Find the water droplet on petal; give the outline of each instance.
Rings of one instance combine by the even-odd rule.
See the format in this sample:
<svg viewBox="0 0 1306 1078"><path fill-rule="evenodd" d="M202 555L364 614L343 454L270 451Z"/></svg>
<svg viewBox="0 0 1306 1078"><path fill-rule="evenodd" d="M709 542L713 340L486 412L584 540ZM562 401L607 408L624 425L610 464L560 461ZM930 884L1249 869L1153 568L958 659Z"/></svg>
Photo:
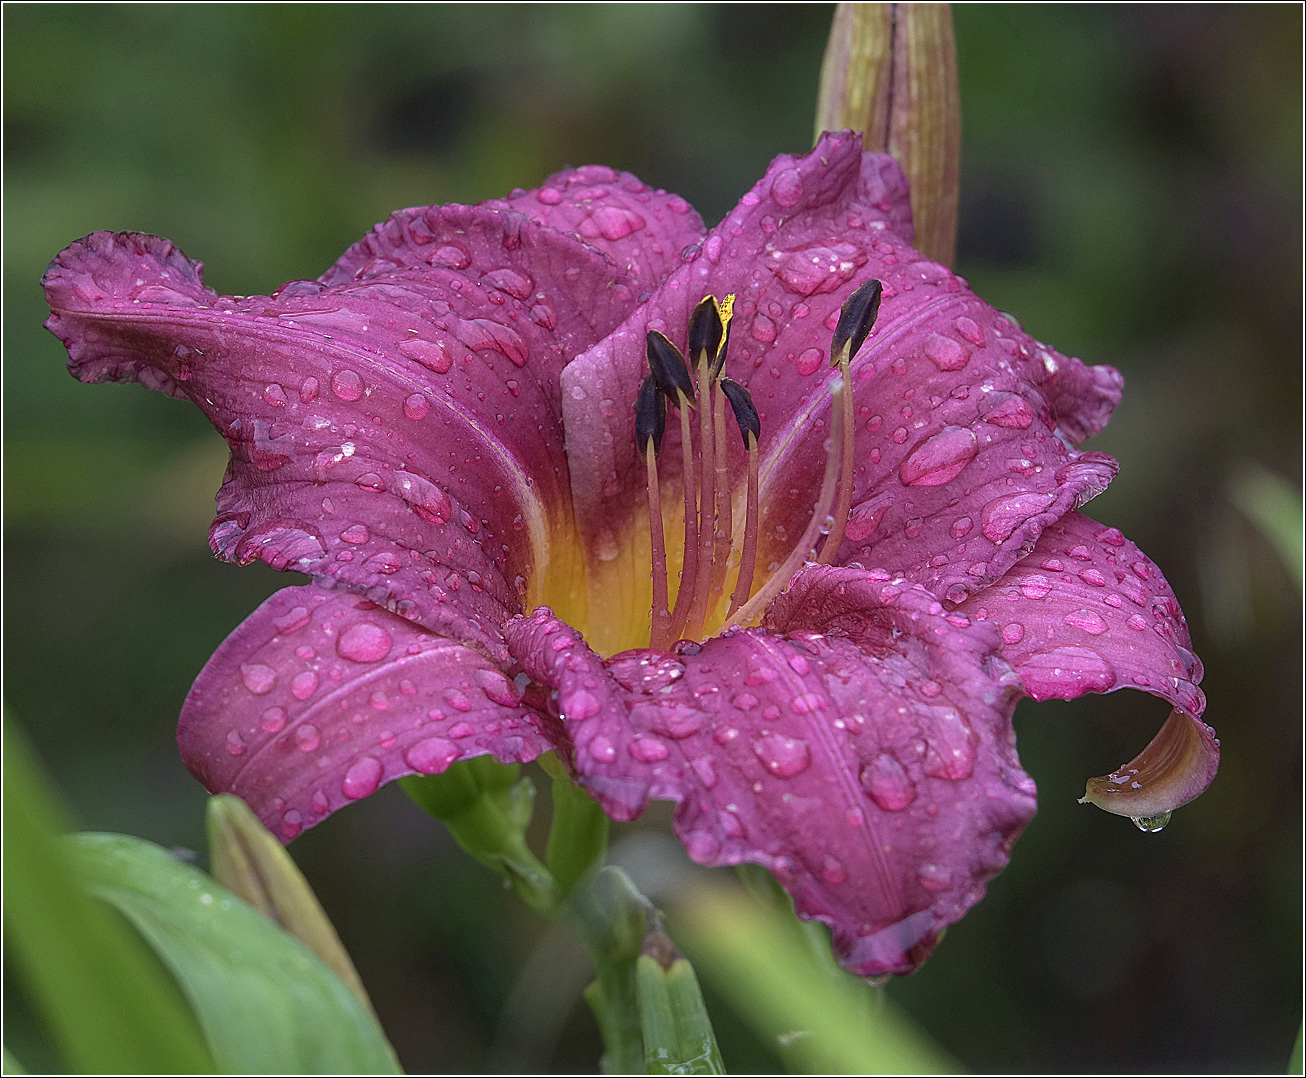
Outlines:
<svg viewBox="0 0 1306 1078"><path fill-rule="evenodd" d="M445 374L451 369L453 361L449 353L437 343L414 337L400 342L396 349L405 357L415 360L436 373Z"/></svg>
<svg viewBox="0 0 1306 1078"><path fill-rule="evenodd" d="M805 350L798 356L795 362L795 368L798 374L805 377L811 375L821 367L824 359L824 353L818 348L813 347Z"/></svg>
<svg viewBox="0 0 1306 1078"><path fill-rule="evenodd" d="M900 481L906 486L938 486L953 480L978 454L978 441L973 431L965 427L946 425L943 429L914 448L899 470Z"/></svg>
<svg viewBox="0 0 1306 1078"><path fill-rule="evenodd" d="M316 672L309 670L300 673L292 680L291 687L292 695L297 699L302 701L307 699L313 695L319 685L319 677Z"/></svg>
<svg viewBox="0 0 1306 1078"><path fill-rule="evenodd" d="M683 841L685 848L691 859L700 864L710 864L720 851L721 843L713 834L700 830L688 832Z"/></svg>
<svg viewBox="0 0 1306 1078"><path fill-rule="evenodd" d="M1052 590L1052 584L1047 577L1037 574L1033 574L1020 583L1020 590L1026 599L1037 600L1044 598Z"/></svg>
<svg viewBox="0 0 1306 1078"><path fill-rule="evenodd" d="M1099 635L1107 631L1108 626L1102 617L1092 610L1080 609L1064 614L1063 621L1067 624L1080 629L1092 635Z"/></svg>
<svg viewBox="0 0 1306 1078"><path fill-rule="evenodd" d="M803 184L801 174L795 169L785 169L777 175L772 182L770 193L772 200L778 205L784 208L792 207L801 199L803 192Z"/></svg>
<svg viewBox="0 0 1306 1078"><path fill-rule="evenodd" d="M269 733L276 733L283 729L287 718L287 713L285 709L278 706L268 708L262 714L260 720L261 729Z"/></svg>
<svg viewBox="0 0 1306 1078"><path fill-rule="evenodd" d="M804 740L776 734L768 734L754 740L752 747L759 760L770 773L781 778L792 777L806 770L810 763L810 749Z"/></svg>
<svg viewBox="0 0 1306 1078"><path fill-rule="evenodd" d="M312 724L306 723L297 727L294 732L294 739L301 752L308 753L316 750L320 744L320 734L316 726Z"/></svg>
<svg viewBox="0 0 1306 1078"><path fill-rule="evenodd" d="M996 543L1006 540L1023 523L1047 509L1055 500L1055 495L1028 492L1001 496L994 499L985 505L981 513L981 529L986 538Z"/></svg>
<svg viewBox="0 0 1306 1078"><path fill-rule="evenodd" d="M901 763L890 754L882 753L863 766L860 773L860 781L863 789L881 809L892 812L900 811L912 803L917 796L915 787Z"/></svg>
<svg viewBox="0 0 1306 1078"><path fill-rule="evenodd" d="M246 746L243 738L239 732L233 729L228 734L226 740L226 751L232 756L237 757L243 755L246 751Z"/></svg>
<svg viewBox="0 0 1306 1078"><path fill-rule="evenodd" d="M242 682L249 691L256 695L264 695L273 689L277 681L277 673L273 668L261 663L241 664L240 670Z"/></svg>
<svg viewBox="0 0 1306 1078"><path fill-rule="evenodd" d="M357 372L347 368L336 371L332 374L330 382L332 392L342 401L351 402L356 401L364 395L364 384L362 378Z"/></svg>
<svg viewBox="0 0 1306 1078"><path fill-rule="evenodd" d="M303 829L303 818L301 813L295 810L289 810L282 818L282 832L287 841L295 838Z"/></svg>
<svg viewBox="0 0 1306 1078"><path fill-rule="evenodd" d="M847 872L844 866L837 858L827 854L822 858L821 872L826 881L832 885L837 886L847 882Z"/></svg>
<svg viewBox="0 0 1306 1078"><path fill-rule="evenodd" d="M924 889L936 893L946 890L952 885L952 873L948 868L932 863L925 863L918 872L918 881Z"/></svg>
<svg viewBox="0 0 1306 1078"><path fill-rule="evenodd" d="M367 543L370 537L369 529L363 523L357 523L343 530L339 536L340 540L352 544L359 545Z"/></svg>
<svg viewBox="0 0 1306 1078"><path fill-rule="evenodd" d="M414 744L405 752L405 762L415 771L425 774L436 774L444 771L461 756L461 750L452 741L439 737L425 739Z"/></svg>
<svg viewBox="0 0 1306 1078"><path fill-rule="evenodd" d="M429 403L424 395L416 393L406 397L403 406L403 412L406 418L412 421L420 421L429 413Z"/></svg>
<svg viewBox="0 0 1306 1078"><path fill-rule="evenodd" d="M376 790L379 785L383 772L383 765L378 759L369 756L361 759L349 768L341 782L341 791L347 798L356 799L368 796Z"/></svg>
<svg viewBox="0 0 1306 1078"><path fill-rule="evenodd" d="M579 722L597 715L601 709L600 701L592 693L583 689L579 689L572 692L560 699L559 704L560 710L565 720Z"/></svg>
<svg viewBox="0 0 1306 1078"><path fill-rule="evenodd" d="M340 636L336 643L337 653L343 658L358 662L375 662L385 658L390 653L392 646L392 638L386 630L370 622L363 621L353 625Z"/></svg>
<svg viewBox="0 0 1306 1078"><path fill-rule="evenodd" d="M1157 833L1163 830L1172 816L1172 811L1166 811L1156 815L1139 817L1131 817L1132 822L1141 830L1147 833Z"/></svg>
<svg viewBox="0 0 1306 1078"><path fill-rule="evenodd" d="M966 347L951 338L932 331L922 343L922 349L926 357L941 371L956 371L965 367L970 357L970 352Z"/></svg>
<svg viewBox="0 0 1306 1078"><path fill-rule="evenodd" d="M627 751L636 760L645 763L653 763L666 759L670 753L669 748L662 742L653 738L637 738L628 745Z"/></svg>
<svg viewBox="0 0 1306 1078"><path fill-rule="evenodd" d="M600 763L609 763L616 757L616 750L609 738L603 735L598 735L591 740L588 745L589 751L594 760Z"/></svg>
<svg viewBox="0 0 1306 1078"><path fill-rule="evenodd" d="M619 206L607 204L598 207L578 223L577 230L581 236L587 239L603 238L612 241L620 240L645 227L646 223L645 219L635 211Z"/></svg>

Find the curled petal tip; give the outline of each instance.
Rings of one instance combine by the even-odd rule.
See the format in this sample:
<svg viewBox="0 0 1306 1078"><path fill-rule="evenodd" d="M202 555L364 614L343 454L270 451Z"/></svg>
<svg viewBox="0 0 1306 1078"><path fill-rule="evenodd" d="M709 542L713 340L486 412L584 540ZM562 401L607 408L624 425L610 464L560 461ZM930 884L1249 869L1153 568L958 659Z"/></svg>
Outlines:
<svg viewBox="0 0 1306 1078"><path fill-rule="evenodd" d="M1091 803L1111 813L1144 821L1167 816L1173 810L1196 798L1212 781L1218 768L1219 744L1212 729L1200 720L1176 708L1171 713L1156 736L1138 756L1109 775L1089 779L1081 803Z"/></svg>

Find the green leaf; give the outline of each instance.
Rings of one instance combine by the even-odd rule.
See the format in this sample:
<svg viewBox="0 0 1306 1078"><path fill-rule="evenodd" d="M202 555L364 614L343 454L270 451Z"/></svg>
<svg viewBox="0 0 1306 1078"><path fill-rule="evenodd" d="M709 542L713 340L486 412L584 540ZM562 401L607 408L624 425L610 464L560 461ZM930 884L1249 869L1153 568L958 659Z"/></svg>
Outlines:
<svg viewBox="0 0 1306 1078"><path fill-rule="evenodd" d="M1279 476L1259 466L1247 464L1229 481L1228 490L1232 500L1272 543L1297 583L1299 590L1306 588L1306 567L1303 556L1303 505L1301 492Z"/></svg>
<svg viewBox="0 0 1306 1078"><path fill-rule="evenodd" d="M60 1055L72 1071L84 1073L212 1073L216 1069L192 1014L171 978L133 931L83 892L52 835L64 828L60 812L24 741L5 718L3 768L5 928L6 945L36 1007L47 1022Z"/></svg>
<svg viewBox="0 0 1306 1078"><path fill-rule="evenodd" d="M1306 1040L1306 1022L1299 1029L1296 1041L1290 1057L1288 1068L1286 1073L1290 1075L1302 1074L1304 1062L1304 1040Z"/></svg>
<svg viewBox="0 0 1306 1078"><path fill-rule="evenodd" d="M833 972L815 957L795 918L762 905L743 894L703 888L679 909L675 936L692 956L696 967L753 1027L760 1036L779 1046L782 1055L795 1072L820 1074L955 1073L961 1068L902 1012L862 981L842 971Z"/></svg>
<svg viewBox="0 0 1306 1078"><path fill-rule="evenodd" d="M83 834L68 840L74 866L89 888L124 914L140 931L172 971L195 1010L220 1069L231 1073L399 1073L394 1054L378 1025L358 998L304 945L201 872L177 860L155 844L121 835Z"/></svg>

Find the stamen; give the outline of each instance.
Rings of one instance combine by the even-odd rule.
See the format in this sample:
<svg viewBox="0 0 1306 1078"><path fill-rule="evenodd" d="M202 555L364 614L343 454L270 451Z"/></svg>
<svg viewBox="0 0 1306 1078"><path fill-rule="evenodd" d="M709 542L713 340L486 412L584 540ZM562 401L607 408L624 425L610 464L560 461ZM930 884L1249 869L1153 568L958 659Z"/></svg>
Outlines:
<svg viewBox="0 0 1306 1078"><path fill-rule="evenodd" d="M709 611L715 611L723 594L733 533L733 493L730 488L728 474L727 433L724 414L725 400L720 381L713 384L713 419L715 439L715 527L712 559L713 569L708 604Z"/></svg>
<svg viewBox="0 0 1306 1078"><path fill-rule="evenodd" d="M666 636L670 615L667 598L667 577L660 490L656 461L665 429L665 400L657 385L652 373L643 380L636 402L636 441L643 449L646 463L651 552L652 596L650 646L660 648L668 647Z"/></svg>
<svg viewBox="0 0 1306 1078"><path fill-rule="evenodd" d="M690 403L682 394L679 402L682 454L682 479L684 491L684 531L682 568L680 582L667 633L668 642L673 642L682 636L694 594L697 578L698 539L696 493L696 472L694 466L692 435L689 419Z"/></svg>
<svg viewBox="0 0 1306 1078"><path fill-rule="evenodd" d="M727 617L734 613L748 598L755 570L757 544L759 468L758 439L760 432L760 420L747 389L728 378L722 378L719 384L721 392L730 402L748 453L747 503L742 552L736 584L728 609Z"/></svg>
<svg viewBox="0 0 1306 1078"><path fill-rule="evenodd" d="M698 573L694 591L694 599L687 618L685 632L686 638L696 640L701 634L712 584L715 537L715 481L713 411L711 404L710 358L708 352L701 351L698 362L698 401L700 417L699 474L699 519L698 528L699 548Z"/></svg>
<svg viewBox="0 0 1306 1078"><path fill-rule="evenodd" d="M851 360L863 344L875 322L882 297L882 282L873 279L860 286L841 307L841 314L831 341L831 364L839 369L843 387L842 406L834 409L833 449L840 457L840 478L839 495L831 529L817 559L820 564L832 564L842 543L850 511L854 485L854 425L851 377Z"/></svg>
<svg viewBox="0 0 1306 1078"><path fill-rule="evenodd" d="M822 564L832 564L842 542L850 511L854 481L854 437L850 366L846 351L839 363L840 379L834 393L843 403L833 409L832 453L840 462L839 492L831 529L816 560ZM838 386L842 386L844 391L839 393Z"/></svg>
<svg viewBox="0 0 1306 1078"><path fill-rule="evenodd" d="M838 455L831 445L822 484L811 519L803 535L786 560L761 589L737 610L727 617L726 627L749 623L759 616L771 599L786 587L796 571L805 562L815 543L821 527L833 504L838 473ZM849 389L841 382L835 386L834 409L842 408L841 396Z"/></svg>
<svg viewBox="0 0 1306 1078"><path fill-rule="evenodd" d="M670 619L663 521L655 450L651 440L645 447L648 504L651 541L651 562L653 595L651 613L650 648L665 649L671 642L668 638Z"/></svg>

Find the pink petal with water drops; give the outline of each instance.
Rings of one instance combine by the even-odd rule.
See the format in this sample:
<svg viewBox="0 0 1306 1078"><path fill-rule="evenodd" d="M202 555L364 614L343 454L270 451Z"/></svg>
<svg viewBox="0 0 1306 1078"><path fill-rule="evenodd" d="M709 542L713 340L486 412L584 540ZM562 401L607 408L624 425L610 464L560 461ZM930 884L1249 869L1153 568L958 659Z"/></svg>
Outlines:
<svg viewBox="0 0 1306 1078"><path fill-rule="evenodd" d="M1033 699L1072 699L1089 692L1102 693L1124 688L1142 689L1173 704L1173 718L1140 757L1120 771L1135 770L1112 784L1098 779L1102 792L1095 800L1110 811L1133 816L1154 816L1194 799L1215 778L1220 750L1212 729L1200 720L1207 701L1200 687L1203 666L1192 650L1186 621L1170 587L1155 564L1117 530L1073 512L1044 530L1032 552L989 588L964 603L959 610L1000 627L1004 656L1015 668Z"/></svg>
<svg viewBox="0 0 1306 1078"><path fill-rule="evenodd" d="M283 589L264 602L216 651L189 692L179 723L178 739L184 763L210 792L233 792L248 802L268 828L286 841L342 806L371 794L383 783L407 774L441 772L457 760L489 753L503 762L528 762L551 748L513 682L481 653L431 633L356 596L311 585Z"/></svg>
<svg viewBox="0 0 1306 1078"><path fill-rule="evenodd" d="M539 188L511 193L506 199L490 201L482 205L501 206L524 214L540 224L579 236L584 242L604 252L645 291L653 290L675 267L688 247L702 240L705 230L699 214L681 197L651 188L632 174L595 164L554 173Z"/></svg>
<svg viewBox="0 0 1306 1078"><path fill-rule="evenodd" d="M497 625L519 607L525 584L545 560L551 530L571 515L557 378L564 363L612 327L634 296L609 260L578 241L503 210L451 207L399 212L353 247L320 282L291 282L271 297L220 297L203 286L200 268L163 239L98 232L62 252L44 278L52 313L47 325L68 346L72 373L84 381L135 381L194 401L227 441L232 454L210 539L219 556L242 563L257 560L347 586L438 631L501 654Z"/></svg>
<svg viewBox="0 0 1306 1078"><path fill-rule="evenodd" d="M958 919L983 894L984 882L1004 866L1012 843L1034 812L1034 786L1017 761L1010 721L1019 683L999 657L996 630L945 611L928 592L887 575L824 567L800 573L786 601L775 604L766 630L744 630L669 652L629 651L603 661L570 628L542 609L507 624L509 647L533 679L556 692L556 707L572 747L571 764L580 781L619 820L639 816L651 798L676 801L675 830L692 858L705 865L759 862L793 894L800 915L830 924L836 951L845 967L863 976L910 971L932 951L939 930Z"/></svg>
<svg viewBox="0 0 1306 1078"><path fill-rule="evenodd" d="M1003 634L1003 655L1016 669L1033 699L1073 699L1087 692L1107 692L1122 688L1141 688L1196 716L1203 712L1206 700L1198 686L1204 671L1192 649L1186 621L1170 587L1155 564L1117 530L1072 512L1045 529L1031 553L1010 569L997 583L967 601L959 609L976 619L994 622Z"/></svg>
<svg viewBox="0 0 1306 1078"><path fill-rule="evenodd" d="M645 472L635 452L630 408L607 414L593 407L594 399L632 400L644 371L644 332L651 326L682 344L689 310L705 294L736 293L727 370L749 388L761 417L761 563L782 560L808 521L824 469L833 382L827 349L840 306L858 285L874 277L884 282L884 299L875 329L853 366L856 423L855 511L840 558L890 567L955 602L995 579L1034 542L1041 528L1102 490L1116 472L1112 458L1068 448L1105 424L1120 395L1120 376L1108 367L1090 368L1038 343L970 292L963 280L912 250L906 182L893 160L862 153L856 137L830 134L807 157L778 157L760 182L705 240L697 257L676 271L643 307L563 373L576 513L592 555L615 520L637 510ZM670 424L663 455L669 483L678 477L678 430ZM732 440L732 471L737 482L743 465L742 449Z"/></svg>

